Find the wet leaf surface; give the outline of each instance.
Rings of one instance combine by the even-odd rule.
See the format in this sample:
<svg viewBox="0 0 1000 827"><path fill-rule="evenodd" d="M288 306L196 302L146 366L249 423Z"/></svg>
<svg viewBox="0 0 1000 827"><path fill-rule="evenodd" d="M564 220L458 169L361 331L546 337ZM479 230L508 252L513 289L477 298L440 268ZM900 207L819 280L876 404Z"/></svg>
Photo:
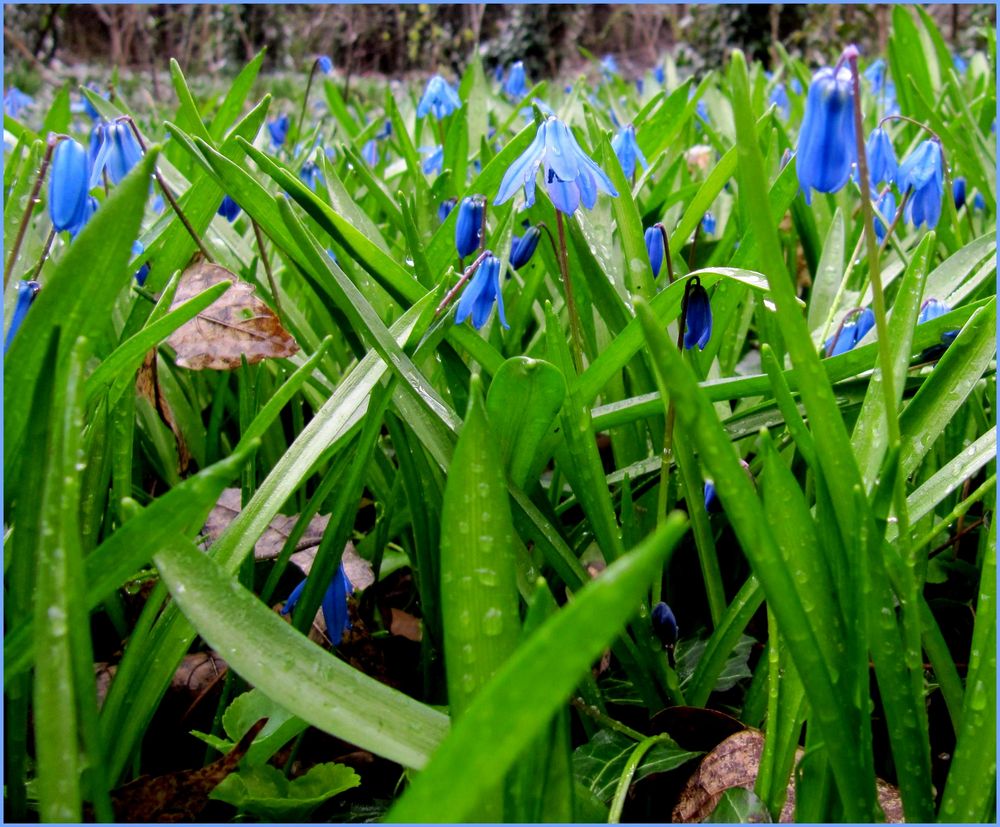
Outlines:
<svg viewBox="0 0 1000 827"><path fill-rule="evenodd" d="M172 305L171 310L213 285L227 280L234 283L219 299L196 317L182 326L169 337L167 342L176 352L178 365L195 370L231 370L239 368L243 355L251 365L268 358L288 358L300 350L293 337L286 331L273 311L255 295L253 285L240 281L235 274L218 265L200 262L193 265L183 274Z"/></svg>

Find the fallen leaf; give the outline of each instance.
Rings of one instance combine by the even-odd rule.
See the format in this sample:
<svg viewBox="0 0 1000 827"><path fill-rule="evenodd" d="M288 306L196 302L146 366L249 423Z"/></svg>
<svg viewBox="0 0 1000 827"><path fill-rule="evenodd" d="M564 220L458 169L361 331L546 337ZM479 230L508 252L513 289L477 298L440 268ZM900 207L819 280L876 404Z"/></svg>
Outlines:
<svg viewBox="0 0 1000 827"><path fill-rule="evenodd" d="M391 608L389 630L392 635L399 636L415 642L421 641L422 637L422 623L420 619L404 611L395 608Z"/></svg>
<svg viewBox="0 0 1000 827"><path fill-rule="evenodd" d="M189 466L191 458L183 433L177 424L176 419L159 382L157 370L157 353L155 349L148 352L138 373L136 383L136 390L140 397L145 398L174 435L177 446L179 471L183 473Z"/></svg>
<svg viewBox="0 0 1000 827"><path fill-rule="evenodd" d="M172 304L171 310L222 281L231 281L232 285L221 297L197 316L180 327L166 341L176 352L178 365L192 369L232 370L241 367L241 357L245 356L249 364L255 364L266 358L288 358L300 350L293 337L283 327L278 318L265 303L254 295L254 287L223 267L202 261L191 266L183 273Z"/></svg>
<svg viewBox="0 0 1000 827"><path fill-rule="evenodd" d="M185 693L191 696L192 701L197 701L203 694L212 689L225 674L228 668L227 664L216 652L198 652L186 654L171 680L170 692ZM104 662L94 663L97 692L98 706L103 705L112 680L117 670L117 665Z"/></svg>

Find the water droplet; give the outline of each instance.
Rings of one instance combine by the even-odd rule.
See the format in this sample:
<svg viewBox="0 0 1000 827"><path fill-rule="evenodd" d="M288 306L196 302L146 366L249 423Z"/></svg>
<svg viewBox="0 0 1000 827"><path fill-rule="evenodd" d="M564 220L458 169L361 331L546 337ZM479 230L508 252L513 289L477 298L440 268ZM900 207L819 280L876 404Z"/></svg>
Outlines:
<svg viewBox="0 0 1000 827"><path fill-rule="evenodd" d="M500 610L494 607L488 610L484 615L482 621L482 629L484 633L489 636L498 636L503 630L503 616Z"/></svg>

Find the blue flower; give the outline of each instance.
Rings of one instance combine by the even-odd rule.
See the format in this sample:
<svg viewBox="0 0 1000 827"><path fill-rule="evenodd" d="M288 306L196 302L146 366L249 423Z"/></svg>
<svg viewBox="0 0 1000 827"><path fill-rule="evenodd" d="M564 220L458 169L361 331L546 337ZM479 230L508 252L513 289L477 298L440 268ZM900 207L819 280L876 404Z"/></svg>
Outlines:
<svg viewBox="0 0 1000 827"><path fill-rule="evenodd" d="M723 510L721 503L718 498L715 486L713 481L709 480L704 483L703 493L704 507L707 513L721 513Z"/></svg>
<svg viewBox="0 0 1000 827"><path fill-rule="evenodd" d="M326 55L321 55L317 57L316 62L323 73L329 75L333 70L333 66L331 58Z"/></svg>
<svg viewBox="0 0 1000 827"><path fill-rule="evenodd" d="M303 165L299 173L299 177L313 190L315 190L317 183L323 183L323 176L316 164L310 161Z"/></svg>
<svg viewBox="0 0 1000 827"><path fill-rule="evenodd" d="M516 61L510 68L506 81L503 87L504 92L516 99L519 99L525 95L527 91L526 79L524 67L522 61Z"/></svg>
<svg viewBox="0 0 1000 827"><path fill-rule="evenodd" d="M67 230L81 224L85 219L87 211L88 177L87 154L82 145L71 139L58 141L53 154L49 181L48 202L48 211L54 227L57 231Z"/></svg>
<svg viewBox="0 0 1000 827"><path fill-rule="evenodd" d="M716 218L711 211L707 211L702 218L701 225L703 232L708 235L711 235L715 233L717 223Z"/></svg>
<svg viewBox="0 0 1000 827"><path fill-rule="evenodd" d="M454 208L457 202L457 198L444 199L440 205L437 212L438 220L442 223L445 221L450 213Z"/></svg>
<svg viewBox="0 0 1000 827"><path fill-rule="evenodd" d="M13 118L17 118L20 112L25 108L33 104L34 99L13 85L5 94L3 100L4 111Z"/></svg>
<svg viewBox="0 0 1000 827"><path fill-rule="evenodd" d="M227 194L223 198L217 213L225 218L231 223L237 218L241 210L240 206Z"/></svg>
<svg viewBox="0 0 1000 827"><path fill-rule="evenodd" d="M97 211L99 204L96 198L88 195L86 199L84 211L78 223L72 226L67 228L70 234L71 239L74 239L83 229L91 218Z"/></svg>
<svg viewBox="0 0 1000 827"><path fill-rule="evenodd" d="M661 63L654 67L653 72L654 78L661 86L665 84L665 71Z"/></svg>
<svg viewBox="0 0 1000 827"><path fill-rule="evenodd" d="M426 154L422 164L422 169L425 175L435 172L440 173L443 166L443 146L439 145L432 147L421 147L420 152Z"/></svg>
<svg viewBox="0 0 1000 827"><path fill-rule="evenodd" d="M712 330L712 316L710 300L707 292L700 282L699 278L695 276L688 282L685 292L686 309L685 314L685 331L683 339L684 348L689 350L697 346L700 350L704 349L710 338Z"/></svg>
<svg viewBox="0 0 1000 827"><path fill-rule="evenodd" d="M474 195L463 198L458 206L458 213L455 228L455 243L459 256L463 258L480 248L482 240L483 221L485 209L485 198L481 195Z"/></svg>
<svg viewBox="0 0 1000 827"><path fill-rule="evenodd" d="M940 147L935 140L925 140L900 164L898 185L902 193L910 191L905 210L905 219L918 228L922 223L929 229L934 228L939 220L942 206L943 186L942 156Z"/></svg>
<svg viewBox="0 0 1000 827"><path fill-rule="evenodd" d="M967 63L958 53L954 53L952 57L954 67L957 73L962 74L966 72L967 68Z"/></svg>
<svg viewBox="0 0 1000 827"><path fill-rule="evenodd" d="M891 189L887 188L878 199L876 203L876 212L874 218L874 227L878 243L881 244L884 240L888 230L888 224L895 220L896 210L896 205L895 198Z"/></svg>
<svg viewBox="0 0 1000 827"><path fill-rule="evenodd" d="M658 602L651 611L651 623L654 632L664 648L672 647L677 643L678 631L676 619L670 607L664 602Z"/></svg>
<svg viewBox="0 0 1000 827"><path fill-rule="evenodd" d="M379 154L377 142L375 139L369 139L362 148L361 155L362 159L370 166L373 167L377 165L379 161Z"/></svg>
<svg viewBox="0 0 1000 827"><path fill-rule="evenodd" d="M976 192L973 199L973 208L977 210L985 210L986 206L985 199L981 192Z"/></svg>
<svg viewBox="0 0 1000 827"><path fill-rule="evenodd" d="M596 204L598 188L613 196L618 194L605 173L580 147L570 129L560 120L551 116L540 126L530 146L508 169L500 185L494 204L499 205L510 199L520 186L524 186L526 207L534 204L536 173L542 167L545 187L554 205L564 214L572 214L581 203L589 210Z"/></svg>
<svg viewBox="0 0 1000 827"><path fill-rule="evenodd" d="M663 263L664 255L664 248L663 233L659 225L655 225L646 230L644 234L645 243L647 250L654 278L658 276Z"/></svg>
<svg viewBox="0 0 1000 827"><path fill-rule="evenodd" d="M882 89L885 76L886 64L884 60L880 58L872 63L864 72L863 76L871 85L871 90L874 95L878 95Z"/></svg>
<svg viewBox="0 0 1000 827"><path fill-rule="evenodd" d="M144 262L134 274L134 279L140 287L144 286L150 271L150 266L148 262ZM145 250L144 246L138 239L133 242L132 249L133 255L141 255Z"/></svg>
<svg viewBox="0 0 1000 827"><path fill-rule="evenodd" d="M710 121L709 115L706 104L703 100L699 99L696 105L696 113L697 117L701 121L696 121L696 125L700 128L701 124L700 122L709 123Z"/></svg>
<svg viewBox="0 0 1000 827"><path fill-rule="evenodd" d="M449 85L440 75L434 75L429 81L417 108L417 117L424 117L431 111L437 119L441 119L463 106L456 90Z"/></svg>
<svg viewBox="0 0 1000 827"><path fill-rule="evenodd" d="M873 311L869 308L862 309L857 308L847 313L839 330L824 343L824 352L827 357L837 356L854 348L875 325L875 319Z"/></svg>
<svg viewBox="0 0 1000 827"><path fill-rule="evenodd" d="M619 69L615 57L610 54L605 54L601 60L601 68L603 73L607 76L619 73Z"/></svg>
<svg viewBox="0 0 1000 827"><path fill-rule="evenodd" d="M287 137L290 126L289 118L287 114L282 114L281 116L271 121L267 124L273 146L277 148L283 145Z"/></svg>
<svg viewBox="0 0 1000 827"><path fill-rule="evenodd" d="M953 181L953 199L955 204L956 210L960 210L966 203L966 179L963 177L956 177Z"/></svg>
<svg viewBox="0 0 1000 827"><path fill-rule="evenodd" d="M4 353L9 349L13 339L24 319L40 288L38 281L22 281L18 282L17 290L18 290L16 303L5 340Z"/></svg>
<svg viewBox="0 0 1000 827"><path fill-rule="evenodd" d="M471 315L473 327L480 329L488 320L494 301L497 303L498 313L501 323L505 328L509 328L505 316L499 278L501 261L491 254L485 257L461 296L456 310L455 323L460 325Z"/></svg>
<svg viewBox="0 0 1000 827"><path fill-rule="evenodd" d="M853 113L853 92L851 72L846 65L836 71L826 66L815 73L810 85L797 148L797 176L807 204L811 202L812 190L829 193L838 191L847 183L857 154Z"/></svg>
<svg viewBox="0 0 1000 827"><path fill-rule="evenodd" d="M881 183L891 183L895 181L898 174L898 167L892 144L887 132L879 126L871 134L866 143L866 154L868 159L870 180L871 186L876 186Z"/></svg>
<svg viewBox="0 0 1000 827"><path fill-rule="evenodd" d="M620 130L612 141L612 147L619 161L626 179L632 179L635 174L637 161L641 164L643 169L648 169L648 163L637 143L634 125L630 124Z"/></svg>
<svg viewBox="0 0 1000 827"><path fill-rule="evenodd" d="M944 302L932 297L923 303L917 319L917 324L921 324L928 321L932 320L951 312L951 308Z"/></svg>
<svg viewBox="0 0 1000 827"><path fill-rule="evenodd" d="M124 121L116 121L99 126L100 136L100 147L94 160L90 178L89 187L95 187L101 180L105 170L112 183L119 184L142 157L142 151L134 134L128 123Z"/></svg>
<svg viewBox="0 0 1000 827"><path fill-rule="evenodd" d="M644 78L639 77L635 79L635 83L637 92L640 96L643 94L644 88Z"/></svg>
<svg viewBox="0 0 1000 827"><path fill-rule="evenodd" d="M515 269L519 269L530 261L538 245L541 233L537 226L531 226L526 229L523 236L514 236L509 259L510 266Z"/></svg>
<svg viewBox="0 0 1000 827"><path fill-rule="evenodd" d="M347 600L353 589L344 569L343 563L340 564L322 600L322 609L328 636L335 646L340 643L344 633L350 626ZM303 580L293 591L290 595L281 611L282 616L291 612L301 597L307 580Z"/></svg>
<svg viewBox="0 0 1000 827"><path fill-rule="evenodd" d="M392 122L391 119L386 119L381 130L374 136L377 140L383 140L392 136L393 132Z"/></svg>
<svg viewBox="0 0 1000 827"><path fill-rule="evenodd" d="M790 117L790 103L785 85L779 82L772 90L767 101L771 104L774 104L783 115L786 120Z"/></svg>

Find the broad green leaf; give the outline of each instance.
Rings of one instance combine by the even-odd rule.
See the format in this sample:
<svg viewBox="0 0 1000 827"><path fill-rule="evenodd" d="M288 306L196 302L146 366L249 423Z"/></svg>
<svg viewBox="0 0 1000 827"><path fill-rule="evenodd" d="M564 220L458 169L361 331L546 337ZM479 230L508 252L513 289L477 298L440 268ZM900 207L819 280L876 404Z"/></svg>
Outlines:
<svg viewBox="0 0 1000 827"><path fill-rule="evenodd" d="M754 792L742 787L737 786L726 788L710 816L705 820L712 823L770 823L772 820L765 805Z"/></svg>
<svg viewBox="0 0 1000 827"><path fill-rule="evenodd" d="M209 128L210 141L217 142L221 140L230 126L243 110L246 99L250 92L259 72L266 53L266 48L260 51L253 59L242 68L236 78L229 87L223 100L213 118Z"/></svg>
<svg viewBox="0 0 1000 827"><path fill-rule="evenodd" d="M211 792L210 798L223 801L265 821L294 821L307 819L318 806L335 795L360 785L361 780L354 770L344 765L329 762L313 766L305 775L289 781L282 771L267 765L246 768L230 774Z"/></svg>

